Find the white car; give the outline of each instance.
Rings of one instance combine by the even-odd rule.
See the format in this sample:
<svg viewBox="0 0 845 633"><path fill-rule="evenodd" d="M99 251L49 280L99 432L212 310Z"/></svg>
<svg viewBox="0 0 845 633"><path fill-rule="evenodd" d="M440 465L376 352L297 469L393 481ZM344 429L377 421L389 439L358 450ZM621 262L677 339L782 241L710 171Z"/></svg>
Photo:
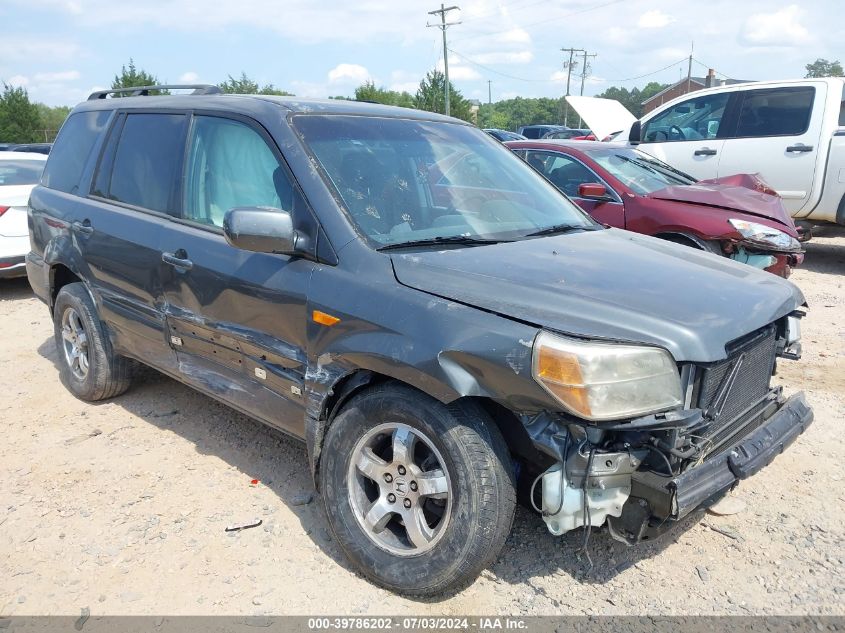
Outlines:
<svg viewBox="0 0 845 633"><path fill-rule="evenodd" d="M845 83L842 78L827 78L741 83L708 88L678 97L648 113L639 121L617 101L571 95L565 98L599 137L622 131L614 140L634 144L640 149L699 179L708 179L742 173L756 173L782 197L784 205L796 221L845 223Z"/></svg>
<svg viewBox="0 0 845 633"><path fill-rule="evenodd" d="M26 276L25 255L30 251L30 246L27 219L27 205L31 190L39 182L48 156L36 153L0 151L0 279Z"/></svg>

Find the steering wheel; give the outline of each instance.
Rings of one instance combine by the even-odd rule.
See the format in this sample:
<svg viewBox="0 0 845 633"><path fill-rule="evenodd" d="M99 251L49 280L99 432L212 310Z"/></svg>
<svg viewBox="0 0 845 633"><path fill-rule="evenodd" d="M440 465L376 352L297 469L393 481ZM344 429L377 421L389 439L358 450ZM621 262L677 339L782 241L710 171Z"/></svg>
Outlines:
<svg viewBox="0 0 845 633"><path fill-rule="evenodd" d="M672 125L669 130L672 133L677 135L677 137L681 140L686 140L686 137L680 127L676 125Z"/></svg>

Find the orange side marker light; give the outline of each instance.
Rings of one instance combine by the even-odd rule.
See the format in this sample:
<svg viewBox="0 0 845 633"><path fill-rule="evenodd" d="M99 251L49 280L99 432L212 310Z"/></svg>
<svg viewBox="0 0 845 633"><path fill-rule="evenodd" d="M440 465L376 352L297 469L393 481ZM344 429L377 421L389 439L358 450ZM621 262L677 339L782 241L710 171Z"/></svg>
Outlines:
<svg viewBox="0 0 845 633"><path fill-rule="evenodd" d="M327 326L332 326L341 321L339 318L318 310L313 310L312 317L313 321L319 324Z"/></svg>

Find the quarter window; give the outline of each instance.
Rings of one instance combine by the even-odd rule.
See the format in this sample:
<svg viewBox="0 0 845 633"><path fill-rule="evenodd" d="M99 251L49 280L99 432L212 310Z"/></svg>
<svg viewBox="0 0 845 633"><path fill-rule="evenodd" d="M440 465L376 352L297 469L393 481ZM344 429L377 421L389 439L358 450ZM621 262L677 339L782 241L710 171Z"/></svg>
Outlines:
<svg viewBox="0 0 845 633"><path fill-rule="evenodd" d="M680 103L657 115L645 124L642 136L645 142L665 142L713 139L717 137L725 110L730 96L727 92L698 97Z"/></svg>
<svg viewBox="0 0 845 633"><path fill-rule="evenodd" d="M175 199L181 172L181 161L184 151L184 129L186 117L180 114L128 114L116 149L110 181L106 195L109 199L160 212L174 212L176 205Z"/></svg>
<svg viewBox="0 0 845 633"><path fill-rule="evenodd" d="M811 87L792 87L749 91L745 93L738 119L736 137L761 137L797 135L803 134L808 128L811 115L815 89Z"/></svg>
<svg viewBox="0 0 845 633"><path fill-rule="evenodd" d="M225 213L235 207L270 207L293 211L293 187L275 155L262 136L254 129L244 123L220 117L198 116L194 120L190 136L183 207L183 217L203 224L222 226Z"/></svg>
<svg viewBox="0 0 845 633"><path fill-rule="evenodd" d="M99 136L109 119L111 111L92 111L72 114L62 126L48 159L41 181L45 187L69 193L77 193L81 177L89 156Z"/></svg>

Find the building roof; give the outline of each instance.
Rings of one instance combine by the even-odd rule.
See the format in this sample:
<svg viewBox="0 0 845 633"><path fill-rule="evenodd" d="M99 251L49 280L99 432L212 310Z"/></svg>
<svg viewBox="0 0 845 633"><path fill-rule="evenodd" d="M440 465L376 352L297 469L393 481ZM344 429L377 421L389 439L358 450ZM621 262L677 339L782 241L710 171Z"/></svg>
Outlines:
<svg viewBox="0 0 845 633"><path fill-rule="evenodd" d="M707 77L698 77L692 76L688 78L683 78L647 99L640 104L644 105L663 95L676 87L687 83L688 82L696 84L704 88L706 87ZM731 85L741 83L746 83L752 80L728 79L724 79L725 85ZM712 87L720 85L722 80L718 80L719 82Z"/></svg>

